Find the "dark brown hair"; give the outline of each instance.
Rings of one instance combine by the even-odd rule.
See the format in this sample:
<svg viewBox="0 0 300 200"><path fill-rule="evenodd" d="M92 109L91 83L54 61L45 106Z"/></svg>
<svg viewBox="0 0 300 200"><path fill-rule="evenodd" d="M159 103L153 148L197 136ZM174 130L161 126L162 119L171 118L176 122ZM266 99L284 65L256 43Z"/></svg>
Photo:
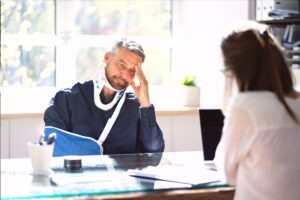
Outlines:
<svg viewBox="0 0 300 200"><path fill-rule="evenodd" d="M251 28L246 30L232 32L222 41L221 48L224 60L225 68L233 73L237 83L239 91L270 91L274 93L285 108L288 113L294 121L300 124L299 120L295 114L285 101L284 97L294 93L292 74L290 68L287 64L281 49L274 36L265 30L262 34L258 29Z"/></svg>

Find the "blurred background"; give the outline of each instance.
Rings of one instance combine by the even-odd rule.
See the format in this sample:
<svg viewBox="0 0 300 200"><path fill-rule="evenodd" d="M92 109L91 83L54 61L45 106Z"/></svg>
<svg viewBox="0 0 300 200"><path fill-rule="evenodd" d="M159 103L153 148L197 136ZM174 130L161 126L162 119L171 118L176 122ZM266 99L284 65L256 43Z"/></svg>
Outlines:
<svg viewBox="0 0 300 200"><path fill-rule="evenodd" d="M1 0L1 69L0 78L2 99L1 104L6 103L6 98L10 102L25 96L40 98L40 102L48 103L50 97L56 90L72 86L75 82L89 80L102 61L104 53L110 48L112 43L119 37L129 37L135 39L143 45L146 53L146 59L143 68L150 84L153 88L155 94L161 85L172 85L177 84L187 75L192 75L196 77L197 85L202 87L202 104L206 102L212 106L217 106L221 97L222 77L218 70L222 68L219 45L224 27L234 19L248 19L254 16L252 1L246 0L215 0L211 1L205 0L198 1L194 0L148 0L142 1L130 0ZM156 95L152 95L155 103ZM208 93L204 91L212 91Z"/></svg>
<svg viewBox="0 0 300 200"><path fill-rule="evenodd" d="M300 47L296 45L299 40L299 17L285 20L276 20L283 15L295 14L298 3L300 15L300 0L1 0L1 69L0 73L1 117L1 158L28 157L26 142L35 141L44 130L43 114L51 99L58 90L72 86L77 82L83 82L90 79L101 64L105 53L110 49L113 42L120 37L130 37L143 45L147 57L142 67L149 82L150 101L155 104L157 121L163 131L166 145L165 151L181 151L202 150L202 143L199 116L199 108L206 109L221 109L224 83L224 76L220 71L223 67L220 49L223 33L234 20L257 20L271 25L279 40L290 47L286 52L291 55L289 59L293 60L292 68L300 89ZM181 83L186 79L190 86L186 87ZM196 92L191 95L190 90ZM192 103L187 106L187 102Z"/></svg>

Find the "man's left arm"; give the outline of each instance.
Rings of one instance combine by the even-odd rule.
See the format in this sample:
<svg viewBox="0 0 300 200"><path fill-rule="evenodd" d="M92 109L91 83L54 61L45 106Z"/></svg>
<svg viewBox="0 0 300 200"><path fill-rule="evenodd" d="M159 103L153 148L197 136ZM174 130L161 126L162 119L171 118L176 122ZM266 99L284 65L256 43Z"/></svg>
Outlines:
<svg viewBox="0 0 300 200"><path fill-rule="evenodd" d="M163 152L164 150L165 145L164 143L163 134L159 126L156 121L155 110L154 106L150 105L149 107L140 107L139 112L140 117L139 138L141 144L139 144L140 149L143 153L146 152Z"/></svg>
<svg viewBox="0 0 300 200"><path fill-rule="evenodd" d="M141 63L138 63L135 67L136 74L139 83L132 82L131 85L134 90L135 94L138 99L140 103L139 116L140 116L139 131L139 137L141 144L139 144L139 147L142 152L164 152L164 141L162 132L156 121L155 111L154 107L150 102L148 87L148 82L142 70Z"/></svg>

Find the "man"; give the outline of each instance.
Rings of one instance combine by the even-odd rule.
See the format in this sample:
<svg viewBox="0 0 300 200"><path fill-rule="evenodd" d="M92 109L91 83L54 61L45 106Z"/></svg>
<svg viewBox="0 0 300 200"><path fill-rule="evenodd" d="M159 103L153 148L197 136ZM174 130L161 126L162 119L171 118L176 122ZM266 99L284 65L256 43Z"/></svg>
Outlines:
<svg viewBox="0 0 300 200"><path fill-rule="evenodd" d="M140 64L144 62L145 56L143 49L140 44L130 40L124 39L117 41L111 50L104 55L104 62L105 66L100 69L100 73L96 76L95 80L75 84L71 89L64 90L57 93L52 101L50 106L45 112L44 118L45 126L52 126L70 132L96 140L102 144L103 154L119 154L132 153L155 152L162 152L164 149L164 141L161 129L156 122L155 112L154 108L149 99L148 84ZM125 90L130 84L135 93L126 93Z"/></svg>

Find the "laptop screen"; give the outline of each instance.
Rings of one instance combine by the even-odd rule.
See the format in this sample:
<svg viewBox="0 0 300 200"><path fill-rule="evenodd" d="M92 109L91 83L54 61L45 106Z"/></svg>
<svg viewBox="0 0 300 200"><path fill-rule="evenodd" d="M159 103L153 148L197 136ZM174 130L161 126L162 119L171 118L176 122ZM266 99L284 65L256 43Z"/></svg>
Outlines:
<svg viewBox="0 0 300 200"><path fill-rule="evenodd" d="M219 109L201 109L199 110L200 118L200 122L203 147L204 156L204 160L213 160L214 158L216 149L221 137L223 126L224 120L224 116L221 110Z"/></svg>

